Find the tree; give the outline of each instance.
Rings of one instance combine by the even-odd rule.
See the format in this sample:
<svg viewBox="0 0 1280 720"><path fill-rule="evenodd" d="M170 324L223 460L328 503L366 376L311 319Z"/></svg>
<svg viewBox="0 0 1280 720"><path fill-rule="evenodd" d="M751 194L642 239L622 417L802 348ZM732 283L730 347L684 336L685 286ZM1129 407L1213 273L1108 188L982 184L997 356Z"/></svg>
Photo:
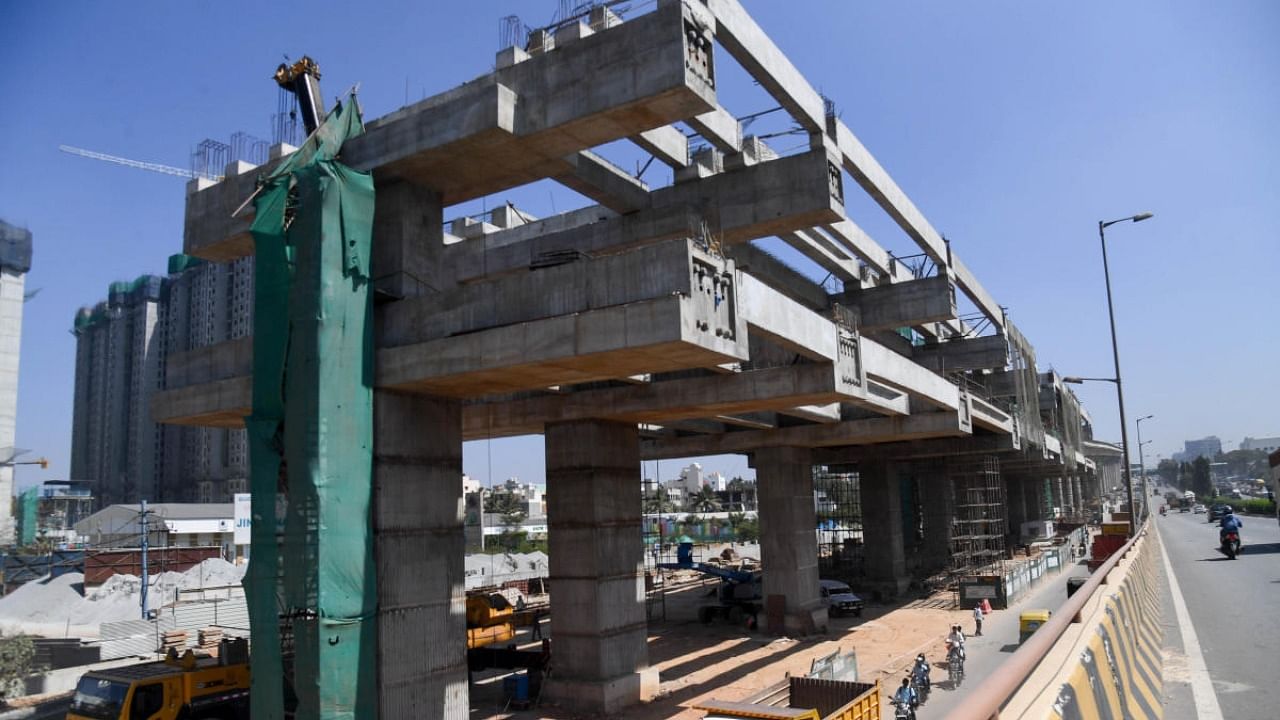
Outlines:
<svg viewBox="0 0 1280 720"><path fill-rule="evenodd" d="M689 498L689 508L697 512L716 512L719 508L719 503L715 491L709 486L703 486Z"/></svg>
<svg viewBox="0 0 1280 720"><path fill-rule="evenodd" d="M736 526L736 537L738 542L747 543L753 543L759 541L759 526L758 519L754 518L745 518Z"/></svg>
<svg viewBox="0 0 1280 720"><path fill-rule="evenodd" d="M34 665L35 647L30 637L22 635L0 637L0 693L4 697L19 696L25 693L25 678L41 670Z"/></svg>
<svg viewBox="0 0 1280 720"><path fill-rule="evenodd" d="M1197 458L1192 465L1192 489L1198 497L1204 498L1211 497L1214 493L1210 472L1210 462L1202 456Z"/></svg>
<svg viewBox="0 0 1280 720"><path fill-rule="evenodd" d="M674 509L674 504L671 500L667 489L659 486L652 494L645 498L644 503L645 513L658 514L670 512Z"/></svg>
<svg viewBox="0 0 1280 720"><path fill-rule="evenodd" d="M1156 469L1157 474L1166 486L1177 486L1179 471L1178 463L1171 459L1165 459L1160 461Z"/></svg>

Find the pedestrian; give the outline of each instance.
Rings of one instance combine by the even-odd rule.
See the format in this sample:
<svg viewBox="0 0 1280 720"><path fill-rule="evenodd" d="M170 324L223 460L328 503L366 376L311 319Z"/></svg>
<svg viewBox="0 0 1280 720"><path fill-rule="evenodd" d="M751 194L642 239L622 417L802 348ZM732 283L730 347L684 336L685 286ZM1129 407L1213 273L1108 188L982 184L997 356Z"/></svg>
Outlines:
<svg viewBox="0 0 1280 720"><path fill-rule="evenodd" d="M541 640L543 636L541 625L542 616L542 612L535 613L531 637L532 640Z"/></svg>
<svg viewBox="0 0 1280 720"><path fill-rule="evenodd" d="M982 635L983 613L981 605L976 605L973 612L976 628L974 635L976 637Z"/></svg>

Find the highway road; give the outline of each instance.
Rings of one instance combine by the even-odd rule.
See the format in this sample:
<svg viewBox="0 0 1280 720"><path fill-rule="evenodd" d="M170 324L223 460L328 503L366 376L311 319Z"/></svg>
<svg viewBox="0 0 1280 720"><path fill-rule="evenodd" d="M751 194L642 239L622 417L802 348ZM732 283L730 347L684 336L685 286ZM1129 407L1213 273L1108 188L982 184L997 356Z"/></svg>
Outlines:
<svg viewBox="0 0 1280 720"><path fill-rule="evenodd" d="M1280 648L1280 527L1274 517L1242 516L1244 552L1234 562L1217 551L1218 536L1217 523L1209 523L1205 514L1171 512L1155 522L1175 582L1165 583L1165 716L1168 720L1232 718L1280 718L1280 673L1277 669L1277 652ZM1180 596L1185 607L1180 619L1175 595Z"/></svg>

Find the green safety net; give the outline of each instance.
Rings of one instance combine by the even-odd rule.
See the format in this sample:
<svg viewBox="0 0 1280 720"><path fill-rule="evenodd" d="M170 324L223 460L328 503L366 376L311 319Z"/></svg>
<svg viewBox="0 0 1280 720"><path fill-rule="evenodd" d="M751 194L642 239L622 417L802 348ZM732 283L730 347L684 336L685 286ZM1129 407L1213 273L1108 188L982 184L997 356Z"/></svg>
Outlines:
<svg viewBox="0 0 1280 720"><path fill-rule="evenodd" d="M286 702L297 719L371 718L376 716L376 596L370 516L372 477L372 301L369 272L374 199L373 179L334 160L346 140L364 131L354 94L334 109L317 131L267 178L255 201L256 216L251 227L256 252L253 412L246 420L251 465L252 555L246 583L252 632L252 717L256 720L284 720ZM288 658L281 650L282 628L293 651Z"/></svg>
<svg viewBox="0 0 1280 720"><path fill-rule="evenodd" d="M200 266L205 262L197 257L180 253L171 255L168 260L168 274L173 275L178 274L192 267Z"/></svg>
<svg viewBox="0 0 1280 720"><path fill-rule="evenodd" d="M35 543L38 531L38 522L39 492L38 488L32 487L22 493L20 497L19 532L19 545L24 546L29 546Z"/></svg>

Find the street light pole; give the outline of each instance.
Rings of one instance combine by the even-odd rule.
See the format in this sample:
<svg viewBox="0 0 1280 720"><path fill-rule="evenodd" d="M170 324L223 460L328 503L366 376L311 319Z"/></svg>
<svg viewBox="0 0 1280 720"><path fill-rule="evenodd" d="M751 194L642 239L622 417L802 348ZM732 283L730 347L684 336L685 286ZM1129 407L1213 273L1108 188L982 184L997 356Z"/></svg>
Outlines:
<svg viewBox="0 0 1280 720"><path fill-rule="evenodd" d="M1137 509L1134 500L1130 461L1130 447L1127 440L1127 423L1125 415L1121 368L1119 359L1117 337L1106 247L1105 228L1116 223L1127 221L1139 222L1151 218L1153 213L1146 212L1129 217L1108 222L1100 221L1098 225L1104 264L1104 269L1115 373L1115 381L1117 392L1122 439L1124 465L1123 469L1130 512L1130 536L1136 534Z"/></svg>
<svg viewBox="0 0 1280 720"><path fill-rule="evenodd" d="M1148 415L1137 419L1136 423L1140 465L1140 472L1142 480L1143 505L1144 509L1144 517L1150 515L1146 510L1149 506L1149 496L1147 484L1147 475L1145 470L1145 466L1143 448L1144 443L1141 436L1141 421L1148 420L1154 418L1154 415Z"/></svg>

